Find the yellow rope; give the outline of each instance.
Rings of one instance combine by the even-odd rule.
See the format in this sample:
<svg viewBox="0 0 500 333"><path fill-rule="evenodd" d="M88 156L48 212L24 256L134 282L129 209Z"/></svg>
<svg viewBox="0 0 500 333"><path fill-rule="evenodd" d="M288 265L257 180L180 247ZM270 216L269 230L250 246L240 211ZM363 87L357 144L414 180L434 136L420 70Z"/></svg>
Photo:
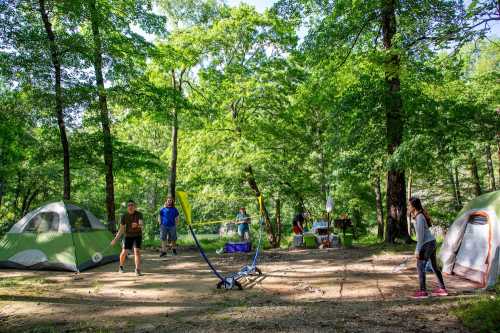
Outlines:
<svg viewBox="0 0 500 333"><path fill-rule="evenodd" d="M204 222L200 222L192 223L192 226L208 225L212 224L229 223L234 223L235 219L225 219L227 220L210 221ZM252 218L252 216L248 216L248 218Z"/></svg>

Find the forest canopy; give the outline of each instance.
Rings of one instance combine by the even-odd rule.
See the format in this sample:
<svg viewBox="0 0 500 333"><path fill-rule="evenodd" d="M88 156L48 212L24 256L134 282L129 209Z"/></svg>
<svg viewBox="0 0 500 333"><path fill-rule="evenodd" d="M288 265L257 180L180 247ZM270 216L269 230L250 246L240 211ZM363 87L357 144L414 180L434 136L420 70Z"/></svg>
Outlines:
<svg viewBox="0 0 500 333"><path fill-rule="evenodd" d="M271 246L279 246L281 233L289 233L291 220L295 213L308 210L314 218L323 216L327 195L335 201L333 216L350 215L358 235L372 232L389 242L408 240L406 203L410 195L420 196L436 223L446 227L469 199L500 187L500 131L499 40L491 31L500 21L499 2L490 0L465 2L448 0L378 1L333 1L281 0L262 13L250 5L230 6L221 1L139 0L0 0L0 235L8 230L11 225L32 209L48 201L69 200L89 209L113 229L128 199L134 199L145 216L148 238L156 237L156 216L166 197L181 189L191 194L195 219L202 221L233 217L242 204L256 213L256 198L261 192L266 200L266 224Z"/></svg>

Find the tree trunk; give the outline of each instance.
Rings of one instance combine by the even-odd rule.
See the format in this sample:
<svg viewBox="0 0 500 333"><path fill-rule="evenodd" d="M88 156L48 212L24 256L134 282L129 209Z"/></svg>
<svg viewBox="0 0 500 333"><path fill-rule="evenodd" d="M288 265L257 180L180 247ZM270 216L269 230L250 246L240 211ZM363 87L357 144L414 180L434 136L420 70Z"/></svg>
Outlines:
<svg viewBox="0 0 500 333"><path fill-rule="evenodd" d="M458 211L463 207L460 189L459 175L457 166L454 167L455 181L456 197L457 207L457 211Z"/></svg>
<svg viewBox="0 0 500 333"><path fill-rule="evenodd" d="M60 55L56 44L55 37L45 6L45 0L39 0L39 9L48 39L51 56L51 60L53 65L55 76L55 83L54 87L55 91L55 109L60 135L60 139L63 150L63 200L70 200L71 183L70 178L70 158L69 145L65 125L63 110L63 103L61 83L61 68Z"/></svg>
<svg viewBox="0 0 500 333"><path fill-rule="evenodd" d="M266 230L268 237L270 243L273 248L277 248L280 245L276 236L277 233L272 224L266 206L265 208L265 204L263 207L265 224ZM252 167L248 165L245 169L247 176L247 181L250 187L254 192L255 196L258 198L261 194L257 184L254 176Z"/></svg>
<svg viewBox="0 0 500 333"><path fill-rule="evenodd" d="M27 195L25 196L23 200L22 211L22 216L25 216L29 211L33 200L37 197L40 192L40 190L38 189L36 189L32 192L28 191Z"/></svg>
<svg viewBox="0 0 500 333"><path fill-rule="evenodd" d="M4 181L0 179L0 207L1 207L3 203L3 199L4 193L5 183Z"/></svg>
<svg viewBox="0 0 500 333"><path fill-rule="evenodd" d="M176 184L177 166L178 144L178 113L177 108L174 108L172 116L172 128L171 143L172 149L171 153L170 170L168 186L168 195L175 199ZM172 82L173 88L177 90L182 94L182 73L177 84L175 76L175 72L176 71L172 70Z"/></svg>
<svg viewBox="0 0 500 333"><path fill-rule="evenodd" d="M448 169L449 179L450 184L452 193L454 200L454 207L457 212L460 208L461 204L459 196L459 191L456 180L456 175L458 179L458 175L455 174L456 168L450 167L452 168Z"/></svg>
<svg viewBox="0 0 500 333"><path fill-rule="evenodd" d="M480 180L478 170L477 162L475 157L471 157L471 174L474 185L474 189L475 193L476 196L480 196L482 193Z"/></svg>
<svg viewBox="0 0 500 333"><path fill-rule="evenodd" d="M487 144L485 150L486 159L487 165L487 169L489 177L489 187L490 191L495 191L496 189L496 185L494 171L492 157L491 148L489 144Z"/></svg>
<svg viewBox="0 0 500 333"><path fill-rule="evenodd" d="M411 168L409 171L408 182L407 191L408 195L408 199L410 199L413 195L413 174ZM411 238L412 232L412 228L411 217L408 211L406 212L407 230L408 234Z"/></svg>
<svg viewBox="0 0 500 333"><path fill-rule="evenodd" d="M375 179L374 188L375 192L376 206L376 211L377 221L378 231L377 235L379 239L383 239L384 237L384 226L383 207L381 189L381 182L380 177L378 174Z"/></svg>
<svg viewBox="0 0 500 333"><path fill-rule="evenodd" d="M177 111L175 108L173 113L172 128L172 135L171 142L172 148L171 157L170 174L169 178L168 195L175 199L176 184L177 158L177 150L178 138L177 140L178 132L178 128Z"/></svg>
<svg viewBox="0 0 500 333"><path fill-rule="evenodd" d="M281 201L279 197L277 197L275 203L276 207L275 208L275 215L277 234L277 239L276 241L278 245L278 248L281 242L282 231L281 214Z"/></svg>
<svg viewBox="0 0 500 333"><path fill-rule="evenodd" d="M104 79L102 71L103 64L102 57L102 43L99 28L99 21L98 12L96 8L96 0L89 0L90 16L94 46L94 65L97 88L99 99L100 118L103 132L105 173L106 185L106 203L108 224L108 228L114 232L116 229L115 219L116 221L115 212L114 184L113 169L113 148L107 100L106 90L104 84Z"/></svg>
<svg viewBox="0 0 500 333"><path fill-rule="evenodd" d="M385 69L386 94L384 100L386 117L387 145L388 154L392 155L400 145L402 143L404 128L402 109L402 100L400 92L400 57L394 50L392 46L392 40L397 31L396 22L396 0L385 0L383 3L382 14L382 28L383 44L386 52ZM392 168L387 172L387 226L388 224L386 242L394 242L396 238L402 239L406 242L411 241L407 231L406 210L406 200L405 177L404 170Z"/></svg>

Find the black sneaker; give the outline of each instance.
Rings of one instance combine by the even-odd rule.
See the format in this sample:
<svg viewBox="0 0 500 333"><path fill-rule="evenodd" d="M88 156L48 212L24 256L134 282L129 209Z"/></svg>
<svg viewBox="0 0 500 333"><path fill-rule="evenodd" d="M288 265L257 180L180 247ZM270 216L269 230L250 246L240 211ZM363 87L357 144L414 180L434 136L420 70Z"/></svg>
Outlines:
<svg viewBox="0 0 500 333"><path fill-rule="evenodd" d="M177 252L175 248L173 250L172 248L173 255L177 255Z"/></svg>
<svg viewBox="0 0 500 333"><path fill-rule="evenodd" d="M141 271L136 269L135 272L136 276L142 276L143 275Z"/></svg>
<svg viewBox="0 0 500 333"><path fill-rule="evenodd" d="M119 266L119 271L117 272L121 273L125 273L123 266Z"/></svg>
<svg viewBox="0 0 500 333"><path fill-rule="evenodd" d="M160 252L160 255L158 256L163 257L167 255L167 253L165 252Z"/></svg>

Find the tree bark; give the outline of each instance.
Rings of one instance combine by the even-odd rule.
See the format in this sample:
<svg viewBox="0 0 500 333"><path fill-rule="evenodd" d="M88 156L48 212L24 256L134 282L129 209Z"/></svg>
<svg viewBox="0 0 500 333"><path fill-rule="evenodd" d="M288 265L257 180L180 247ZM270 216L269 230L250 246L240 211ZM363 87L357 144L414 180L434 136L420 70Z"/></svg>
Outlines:
<svg viewBox="0 0 500 333"><path fill-rule="evenodd" d="M401 144L403 139L404 125L402 110L402 100L400 92L400 58L398 53L393 49L392 40L397 31L396 20L396 0L384 0L381 19L383 43L386 53L386 57L384 69L385 73L386 92L384 103L386 118L386 128L387 146L388 154L392 155ZM387 172L387 233L386 242L394 242L396 238L402 239L406 242L411 241L407 230L406 211L406 199L405 176L404 170L392 168Z"/></svg>
<svg viewBox="0 0 500 333"><path fill-rule="evenodd" d="M475 157L471 157L471 174L474 186L475 195L479 197L482 193L481 185L479 176L477 162Z"/></svg>
<svg viewBox="0 0 500 333"><path fill-rule="evenodd" d="M176 183L177 167L178 145L178 113L177 108L174 108L172 115L172 128L171 143L172 149L171 154L170 169L168 187L168 195L175 199ZM177 83L174 70L172 70L172 84L174 89L178 90L181 95L182 93L182 75L185 71L182 71Z"/></svg>
<svg viewBox="0 0 500 333"><path fill-rule="evenodd" d="M5 183L4 181L0 179L0 207L2 206L3 202L4 191L5 187Z"/></svg>
<svg viewBox="0 0 500 333"><path fill-rule="evenodd" d="M485 152L487 165L487 169L489 177L489 187L490 191L495 191L496 189L496 184L494 172L492 157L491 148L489 144L487 144L485 148Z"/></svg>
<svg viewBox="0 0 500 333"><path fill-rule="evenodd" d="M461 209L463 207L460 189L460 183L459 178L458 167L455 165L454 169L455 181L456 197L457 207L457 211Z"/></svg>
<svg viewBox="0 0 500 333"><path fill-rule="evenodd" d="M37 197L40 192L40 190L38 189L36 189L32 192L28 191L28 192L24 198L23 197L22 212L22 216L25 216L29 211L33 200Z"/></svg>
<svg viewBox="0 0 500 333"><path fill-rule="evenodd" d="M113 150L112 137L110 127L110 120L107 103L107 96L104 84L104 78L102 70L103 67L102 52L103 54L101 37L99 29L99 21L98 12L96 8L96 0L89 0L90 16L92 31L94 46L94 67L99 101L100 117L103 134L103 148L105 169L106 189L106 203L108 227L113 233L116 229L116 225L114 187L113 164Z"/></svg>
<svg viewBox="0 0 500 333"><path fill-rule="evenodd" d="M384 237L384 226L383 205L382 201L381 184L381 180L379 175L377 175L375 179L374 186L375 195L376 203L376 211L377 221L378 231L377 235L379 239L383 239Z"/></svg>
<svg viewBox="0 0 500 333"><path fill-rule="evenodd" d="M276 231L270 219L269 214L265 205L263 205L264 217L265 226L269 241L272 247L276 249L280 245L276 236ZM255 196L258 198L261 194L255 179L252 167L248 165L245 169L247 176L247 181L250 187L254 192Z"/></svg>
<svg viewBox="0 0 500 333"><path fill-rule="evenodd" d="M49 19L44 0L39 0L39 10L44 25L48 40L55 77L55 82L54 86L55 92L55 109L60 135L60 139L63 151L63 200L70 200L71 191L70 168L70 158L69 145L65 125L63 109L63 102L61 82L61 69L60 54L56 44L55 37L50 20Z"/></svg>
<svg viewBox="0 0 500 333"><path fill-rule="evenodd" d="M500 178L500 139L497 145L497 152L498 166L499 164L498 170L499 180ZM498 137L500 138L500 134Z"/></svg>
<svg viewBox="0 0 500 333"><path fill-rule="evenodd" d="M411 169L409 170L408 183L407 187L408 199L410 199L413 195L413 174ZM407 231L409 236L411 237L412 234L412 230L411 217L408 211L406 213Z"/></svg>
<svg viewBox="0 0 500 333"><path fill-rule="evenodd" d="M276 207L275 208L275 215L277 234L277 240L278 248L281 242L282 232L281 211L281 201L279 197L277 197L275 203Z"/></svg>
<svg viewBox="0 0 500 333"><path fill-rule="evenodd" d="M461 203L459 194L460 194L457 183L458 179L458 175L454 172L458 172L457 168L451 167L452 168L448 169L449 180L451 187L452 194L454 199L454 207L457 212L461 207Z"/></svg>

